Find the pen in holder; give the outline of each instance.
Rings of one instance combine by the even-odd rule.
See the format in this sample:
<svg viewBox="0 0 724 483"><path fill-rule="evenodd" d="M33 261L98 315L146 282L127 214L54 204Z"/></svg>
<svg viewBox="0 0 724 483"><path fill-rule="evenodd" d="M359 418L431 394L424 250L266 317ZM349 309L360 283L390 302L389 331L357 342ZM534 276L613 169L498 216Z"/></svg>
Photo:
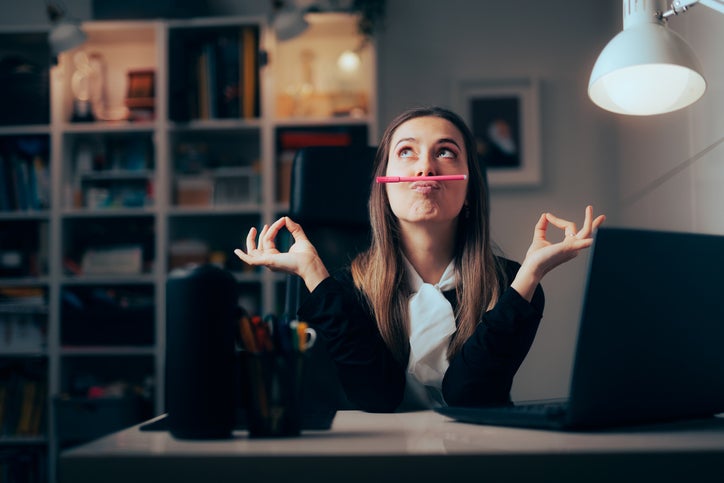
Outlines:
<svg viewBox="0 0 724 483"><path fill-rule="evenodd" d="M260 317L244 318L240 321L240 335L244 349L242 356L243 391L246 395L247 421L249 436L253 438L295 436L299 435L301 430L301 398L303 365L305 358L305 351L313 346L317 336L315 331L304 322L279 320L269 315L264 321Z"/></svg>

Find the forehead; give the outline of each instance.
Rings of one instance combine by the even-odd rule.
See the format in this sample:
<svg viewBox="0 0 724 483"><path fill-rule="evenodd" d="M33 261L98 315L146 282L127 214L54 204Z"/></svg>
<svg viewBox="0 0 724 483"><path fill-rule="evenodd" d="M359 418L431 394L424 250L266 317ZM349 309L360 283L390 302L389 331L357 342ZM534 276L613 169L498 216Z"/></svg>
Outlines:
<svg viewBox="0 0 724 483"><path fill-rule="evenodd" d="M392 138L393 145L401 139L413 139L421 142L425 141L434 142L442 138L446 138L455 140L463 148L463 136L456 126L449 121L440 117L430 116L424 116L411 119L401 124L394 132Z"/></svg>

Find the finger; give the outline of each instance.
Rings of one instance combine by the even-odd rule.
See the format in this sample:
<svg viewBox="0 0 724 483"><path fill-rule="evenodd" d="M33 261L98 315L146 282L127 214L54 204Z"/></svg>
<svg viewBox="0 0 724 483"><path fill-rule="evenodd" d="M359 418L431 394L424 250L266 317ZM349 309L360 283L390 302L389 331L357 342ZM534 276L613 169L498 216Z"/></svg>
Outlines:
<svg viewBox="0 0 724 483"><path fill-rule="evenodd" d="M233 252L237 257L245 263L252 266L261 265L259 256L252 253L245 253L242 249L236 248Z"/></svg>
<svg viewBox="0 0 724 483"><path fill-rule="evenodd" d="M266 249L265 243L266 241L266 235L269 229L269 227L266 223L262 228L261 232L259 233L258 240L258 246L257 248L262 251Z"/></svg>
<svg viewBox="0 0 724 483"><path fill-rule="evenodd" d="M592 232L593 216L593 209L591 205L588 205L585 210L585 212L583 228L577 233L577 237L582 238L589 238Z"/></svg>
<svg viewBox="0 0 724 483"><path fill-rule="evenodd" d="M593 239L589 237L589 238L580 239L578 238L574 238L572 239L571 248L577 251L587 248L591 246L593 242Z"/></svg>
<svg viewBox="0 0 724 483"><path fill-rule="evenodd" d="M247 254L242 251L242 250L238 248L234 250L234 254L240 259L244 262L250 264L250 259Z"/></svg>
<svg viewBox="0 0 724 483"><path fill-rule="evenodd" d="M546 213L546 216L549 222L555 226L563 230L566 236L574 236L578 231L575 223L574 222L559 218L554 215L550 213Z"/></svg>
<svg viewBox="0 0 724 483"><path fill-rule="evenodd" d="M606 220L606 216L604 215L599 215L593 222L593 230L595 230Z"/></svg>
<svg viewBox="0 0 724 483"><path fill-rule="evenodd" d="M257 231L255 227L252 227L249 231L248 236L247 234L246 242L247 252L251 252L251 251L256 249L256 237Z"/></svg>
<svg viewBox="0 0 724 483"><path fill-rule="evenodd" d="M534 239L545 239L548 225L547 213L543 213L540 217L535 226L534 231Z"/></svg>
<svg viewBox="0 0 724 483"><path fill-rule="evenodd" d="M287 229L290 233L295 241L308 240L308 239L300 224L295 222L288 217L285 217L284 222L285 220L285 225Z"/></svg>
<svg viewBox="0 0 724 483"><path fill-rule="evenodd" d="M282 217L269 226L268 229L264 235L265 250L276 249L276 244L275 240L280 230L284 225L284 217Z"/></svg>
<svg viewBox="0 0 724 483"><path fill-rule="evenodd" d="M270 226L270 231L275 233L274 234L274 238L278 232L285 224L285 219L288 217L282 217L278 219Z"/></svg>

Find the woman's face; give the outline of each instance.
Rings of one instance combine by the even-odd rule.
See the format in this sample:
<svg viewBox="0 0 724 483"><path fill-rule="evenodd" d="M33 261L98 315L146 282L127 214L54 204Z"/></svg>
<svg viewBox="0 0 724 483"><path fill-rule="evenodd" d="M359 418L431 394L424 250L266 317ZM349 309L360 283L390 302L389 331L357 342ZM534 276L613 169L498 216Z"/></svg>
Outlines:
<svg viewBox="0 0 724 483"><path fill-rule="evenodd" d="M399 126L394 133L391 140L386 171L386 176L416 176L461 174L468 175L467 154L462 134L451 122L438 117L430 116L410 119ZM449 222L455 220L462 208L466 198L468 180L460 181L423 181L408 183L387 183L386 189L392 211L401 222Z"/></svg>

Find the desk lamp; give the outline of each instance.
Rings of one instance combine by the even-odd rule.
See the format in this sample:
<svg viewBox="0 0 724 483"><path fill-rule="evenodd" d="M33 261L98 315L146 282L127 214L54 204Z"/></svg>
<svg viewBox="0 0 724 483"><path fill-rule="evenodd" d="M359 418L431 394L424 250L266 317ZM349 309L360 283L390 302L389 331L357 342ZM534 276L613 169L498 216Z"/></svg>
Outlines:
<svg viewBox="0 0 724 483"><path fill-rule="evenodd" d="M593 102L604 109L617 113L632 115L654 115L674 111L692 104L704 94L706 83L701 66L692 49L682 37L667 27L668 17L684 12L694 5L699 3L724 13L724 0L676 0L666 9L666 0L623 0L623 30L606 45L594 65L589 82L588 93Z"/></svg>

